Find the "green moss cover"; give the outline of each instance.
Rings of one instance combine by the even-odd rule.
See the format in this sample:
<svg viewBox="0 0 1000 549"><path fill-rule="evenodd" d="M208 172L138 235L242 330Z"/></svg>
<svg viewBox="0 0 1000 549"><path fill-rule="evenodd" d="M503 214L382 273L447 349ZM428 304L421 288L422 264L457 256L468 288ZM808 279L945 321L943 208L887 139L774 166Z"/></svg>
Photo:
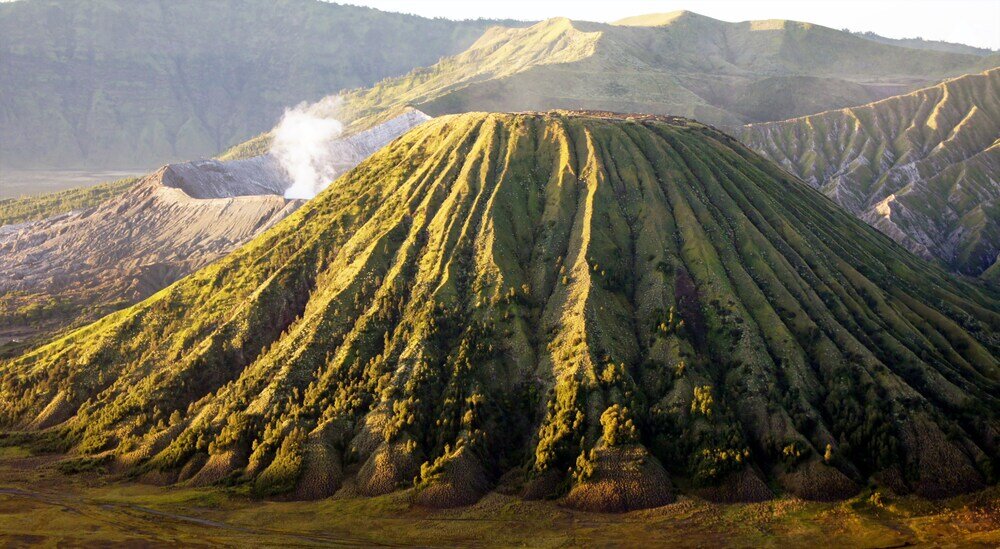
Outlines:
<svg viewBox="0 0 1000 549"><path fill-rule="evenodd" d="M847 497L869 482L933 497L967 491L995 482L1000 424L1000 294L955 279L909 252L715 129L682 119L556 112L445 116L416 128L341 178L302 209L242 249L149 298L0 367L0 416L6 428L56 435L82 455L112 455L115 469L167 482L246 483L255 493L318 497L333 493L353 472L359 494L375 495L414 485L420 503L438 506L469 504L492 488L533 498L566 495L567 504L590 510L620 510L663 504L680 489L714 499L757 500L781 490L814 500Z"/></svg>

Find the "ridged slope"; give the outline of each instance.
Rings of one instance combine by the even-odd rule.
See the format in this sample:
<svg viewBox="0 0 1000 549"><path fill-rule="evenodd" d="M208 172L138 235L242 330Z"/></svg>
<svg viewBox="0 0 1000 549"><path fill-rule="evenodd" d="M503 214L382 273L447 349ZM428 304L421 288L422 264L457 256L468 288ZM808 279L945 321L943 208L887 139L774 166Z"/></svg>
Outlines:
<svg viewBox="0 0 1000 549"><path fill-rule="evenodd" d="M854 108L832 111L780 122L748 125L739 134L741 140L819 189L829 197L918 254L941 259L955 270L976 276L996 261L1000 252L1000 120L1000 67L978 74L967 75L919 91Z"/></svg>
<svg viewBox="0 0 1000 549"><path fill-rule="evenodd" d="M736 125L754 121L778 120L866 102L915 89L949 76L986 68L981 56L922 51L881 44L848 33L795 21L757 21L730 23L683 11L660 18L639 18L656 24L644 25L586 23L560 18L543 21L523 29L492 28L465 52L398 78L387 79L372 87L345 93L345 117L362 119L409 103L433 115L457 112L576 108L683 115L708 123Z"/></svg>
<svg viewBox="0 0 1000 549"><path fill-rule="evenodd" d="M773 487L816 500L846 497L871 479L897 490L937 496L975 489L991 481L1000 445L1000 295L954 279L914 256L722 133L683 119L571 113L471 114L439 118L418 127L367 160L279 225L227 257L140 303L2 366L0 410L8 429L45 430L81 454L102 455L124 471L160 482L247 482L258 493L322 498L349 482L363 496L415 485L417 503L442 506L471 503L493 488L531 498L565 494L567 504L593 510L624 510L668 503L678 488L719 500L754 500L770 497Z"/></svg>

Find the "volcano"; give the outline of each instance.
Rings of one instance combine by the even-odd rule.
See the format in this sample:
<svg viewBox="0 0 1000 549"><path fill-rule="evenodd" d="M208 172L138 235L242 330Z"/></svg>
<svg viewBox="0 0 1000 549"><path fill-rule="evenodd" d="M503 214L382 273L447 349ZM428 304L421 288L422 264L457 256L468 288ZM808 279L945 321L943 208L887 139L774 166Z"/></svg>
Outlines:
<svg viewBox="0 0 1000 549"><path fill-rule="evenodd" d="M367 159L294 213L238 250L150 297L1 366L0 415L4 425L123 474L152 482L245 485L258 495L300 499L322 498L344 488L369 497L408 487L417 504L440 507L467 505L493 490L529 498L557 498L577 509L619 511L662 505L683 492L714 500L755 502L783 492L818 501L850 497L868 484L937 498L994 484L1000 446L1000 295L920 259L730 137L708 126L682 118L587 112L446 115L418 126Z"/></svg>

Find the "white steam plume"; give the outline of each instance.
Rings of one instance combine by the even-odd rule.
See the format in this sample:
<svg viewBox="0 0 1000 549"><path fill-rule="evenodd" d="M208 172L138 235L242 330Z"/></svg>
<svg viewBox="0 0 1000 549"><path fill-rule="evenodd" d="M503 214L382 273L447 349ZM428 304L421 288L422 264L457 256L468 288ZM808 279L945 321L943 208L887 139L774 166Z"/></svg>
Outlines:
<svg viewBox="0 0 1000 549"><path fill-rule="evenodd" d="M329 96L312 105L304 103L286 111L273 131L273 138L269 153L275 157L291 179L292 185L285 190L284 197L291 199L310 199L327 186L335 177L337 173L333 160L333 144L343 132L343 124L334 117L342 102L340 96Z"/></svg>

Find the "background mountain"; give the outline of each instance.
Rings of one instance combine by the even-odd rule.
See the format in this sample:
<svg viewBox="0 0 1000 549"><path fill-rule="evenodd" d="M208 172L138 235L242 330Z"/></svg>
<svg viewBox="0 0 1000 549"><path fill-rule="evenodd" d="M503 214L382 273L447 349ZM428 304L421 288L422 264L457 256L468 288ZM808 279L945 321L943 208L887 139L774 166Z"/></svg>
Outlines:
<svg viewBox="0 0 1000 549"><path fill-rule="evenodd" d="M19 198L0 199L0 227L45 219L57 215L96 206L130 188L140 178L129 177L88 187L77 187L66 190Z"/></svg>
<svg viewBox="0 0 1000 549"><path fill-rule="evenodd" d="M680 115L717 125L736 125L757 121L779 120L846 106L854 106L938 82L945 77L992 68L994 59L977 55L919 50L878 43L852 34L806 23L776 20L727 23L685 11L629 18L612 25L551 19L526 28L492 28L464 52L401 77L388 79L370 88L345 93L345 118L361 119L410 104L432 115L472 111L510 111L553 108L581 108Z"/></svg>
<svg viewBox="0 0 1000 549"><path fill-rule="evenodd" d="M209 157L274 125L285 107L316 100L337 90L370 85L385 77L403 73L467 48L493 22L429 19L313 0L33 0L0 4L0 167L130 167L146 169L166 163Z"/></svg>
<svg viewBox="0 0 1000 549"><path fill-rule="evenodd" d="M916 253L940 259L957 271L977 276L997 261L1000 250L1000 101L1000 67L982 73L964 76L918 91L858 107L826 112L791 120L745 126L738 134L741 140L817 188L824 194Z"/></svg>
<svg viewBox="0 0 1000 549"><path fill-rule="evenodd" d="M225 161L208 160L169 165L138 181L125 181L104 190L111 196L87 208L87 202L99 198L90 190L71 194L63 202L83 204L65 213L32 222L0 226L0 339L50 335L67 326L89 321L142 300L186 275L222 257L265 230L301 206L303 200L287 200L283 195L293 181L275 156L263 155L243 160ZM334 178L428 117L414 110L362 132L329 142L325 172ZM23 207L47 210L67 193L57 193L46 199L21 200Z"/></svg>
<svg viewBox="0 0 1000 549"><path fill-rule="evenodd" d="M79 466L104 464L151 481L248 484L255 493L322 498L347 483L364 496L415 485L418 504L444 506L468 504L493 488L531 498L559 495L572 507L607 511L655 506L672 500L677 488L721 500L760 500L776 489L815 499L847 497L869 482L932 497L967 491L994 481L1000 449L1000 294L953 277L907 251L730 137L696 122L673 118L587 114L471 114L442 117L417 127L364 162L291 216L238 251L145 300L26 355L0 368L0 415L6 428L39 431L50 444L79 452Z"/></svg>
<svg viewBox="0 0 1000 549"><path fill-rule="evenodd" d="M868 32L854 32L853 34L878 42L888 44L916 49L922 49L947 52L958 53L972 54L984 56L996 56L1000 52L987 48L978 47L957 43L935 40L926 40L920 37L899 39L882 36L870 31Z"/></svg>

